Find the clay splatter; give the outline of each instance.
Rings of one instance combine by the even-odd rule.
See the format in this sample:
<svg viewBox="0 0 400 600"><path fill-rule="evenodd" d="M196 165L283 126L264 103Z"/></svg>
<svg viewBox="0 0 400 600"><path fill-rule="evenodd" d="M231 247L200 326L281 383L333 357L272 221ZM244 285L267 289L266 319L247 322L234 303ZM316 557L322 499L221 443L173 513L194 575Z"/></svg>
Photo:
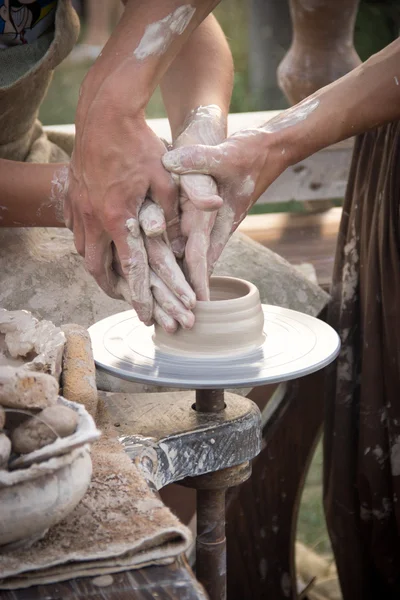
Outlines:
<svg viewBox="0 0 400 600"><path fill-rule="evenodd" d="M179 7L173 12L162 19L147 26L138 46L134 52L135 59L142 61L151 56L158 56L163 54L167 49L175 36L181 35L184 31L192 18L196 9L190 5L185 5Z"/></svg>

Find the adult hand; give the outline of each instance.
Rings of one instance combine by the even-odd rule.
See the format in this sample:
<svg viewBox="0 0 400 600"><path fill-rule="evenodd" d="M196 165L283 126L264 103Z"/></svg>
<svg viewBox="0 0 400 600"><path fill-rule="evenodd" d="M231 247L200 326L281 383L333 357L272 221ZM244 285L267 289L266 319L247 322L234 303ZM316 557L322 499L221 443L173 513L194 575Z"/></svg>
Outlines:
<svg viewBox="0 0 400 600"><path fill-rule="evenodd" d="M166 169L182 176L195 173L211 175L217 184L219 194L223 201L223 205L219 210L212 228L208 256L208 267L211 272L230 236L234 232L249 210L261 194L288 166L287 150L279 143L279 135L275 138L274 133L261 129L252 129L239 132L217 146L202 145L180 148L165 154L162 160Z"/></svg>
<svg viewBox="0 0 400 600"><path fill-rule="evenodd" d="M178 299L178 295L184 295L188 304L195 305L195 295L186 280L178 264L165 235L166 224L162 209L147 198L139 213L139 223L142 230L143 241L147 251L149 260L149 282L153 299L152 320L147 324L157 323L169 333L175 332L179 324L185 329L190 329L194 323L194 314ZM114 245L113 246L113 261L112 268L117 278L114 291L117 296L123 298L129 303L131 295L128 283L124 277L121 264Z"/></svg>
<svg viewBox="0 0 400 600"><path fill-rule="evenodd" d="M222 205L222 200L218 195L216 182L209 175L201 174L181 175L180 185L181 231L186 240L183 269L199 300L209 300L209 270L208 257L210 245L210 237L217 215L217 211ZM198 143L217 144L226 138L226 121L220 108L214 105L199 107L193 111L183 127L183 131L177 138L174 144L174 149Z"/></svg>
<svg viewBox="0 0 400 600"><path fill-rule="evenodd" d="M145 244L139 224L139 211L148 195L163 209L173 250L179 242L178 196L176 187L170 175L162 168L161 159L166 150L163 142L147 127L143 115L124 118L110 106L106 107L100 101L93 101L87 110L77 117L77 136L70 166L69 185L64 207L64 218L68 227L73 230L77 250L85 259L86 267L106 293L115 297L120 297L117 273L113 269L113 243L116 249L123 274L129 289L129 300L143 322L151 324L153 312L153 298L150 287L150 272ZM187 288L182 294L182 288L174 283L173 288L188 309L194 306L193 297L188 299ZM175 266L163 278L167 286L174 280ZM160 254L154 253L151 268L157 268Z"/></svg>
<svg viewBox="0 0 400 600"><path fill-rule="evenodd" d="M174 332L179 324L185 329L190 329L194 323L194 315L187 307L194 307L196 299L195 294L186 280L183 273L176 260L175 256L170 247L166 232L167 227L162 209L155 203L147 199L139 212L139 221L144 237L144 242L148 257L150 269L150 285L154 300L153 309L153 320L163 327L168 332Z"/></svg>

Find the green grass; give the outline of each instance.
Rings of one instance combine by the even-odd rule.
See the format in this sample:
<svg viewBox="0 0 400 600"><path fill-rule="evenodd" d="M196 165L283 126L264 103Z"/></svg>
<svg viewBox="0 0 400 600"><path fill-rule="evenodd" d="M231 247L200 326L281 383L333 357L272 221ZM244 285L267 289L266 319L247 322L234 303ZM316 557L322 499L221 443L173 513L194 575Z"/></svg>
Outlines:
<svg viewBox="0 0 400 600"><path fill-rule="evenodd" d="M297 537L301 542L310 547L316 552L325 556L332 556L332 551L326 526L322 503L322 463L323 459L322 450L322 442L320 442L317 447L311 464L309 470L305 484L298 517Z"/></svg>

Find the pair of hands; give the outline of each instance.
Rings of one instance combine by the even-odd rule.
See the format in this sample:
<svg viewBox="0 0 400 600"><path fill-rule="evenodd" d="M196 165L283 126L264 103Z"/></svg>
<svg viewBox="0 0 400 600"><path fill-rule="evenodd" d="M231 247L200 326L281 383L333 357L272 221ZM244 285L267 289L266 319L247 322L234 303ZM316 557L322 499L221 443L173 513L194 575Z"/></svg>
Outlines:
<svg viewBox="0 0 400 600"><path fill-rule="evenodd" d="M107 123L106 128L99 127L94 115L87 117L78 137L70 167L69 185L64 207L65 223L74 232L76 248L85 259L86 267L106 293L117 298L123 297L133 305L142 321L149 324L155 321L168 331L173 332L179 324L186 329L194 324L193 309L196 299L205 300L209 299L208 280L213 268L230 236L262 191L265 182L261 180L269 155L264 132L258 130L240 133L225 140L226 122L217 106L200 107L193 112L174 144L174 150L167 152L164 143L148 128L143 117L122 123ZM269 167L269 178L272 182L283 170L280 162ZM172 177L168 171L181 178Z"/></svg>
<svg viewBox="0 0 400 600"><path fill-rule="evenodd" d="M186 192L162 166L161 159L167 148L148 127L142 117L124 124L123 131L118 122L107 121L104 131L89 112L83 122L77 124L77 138L68 176L68 189L64 202L64 219L67 226L73 230L77 250L84 257L86 267L107 294L116 298L123 298L133 305L142 321L149 324L155 321L168 331L173 332L179 324L186 329L192 327L194 322L193 310L197 296L187 281L177 261L184 255L185 244L180 225L180 206L189 206L191 196L206 207L210 206L208 178L202 176L189 180ZM194 122L197 116L193 114L176 143L196 142ZM188 233L189 238L196 238L195 228L191 226L194 234ZM199 180L206 180L205 187L199 184ZM188 244L196 251L198 244Z"/></svg>

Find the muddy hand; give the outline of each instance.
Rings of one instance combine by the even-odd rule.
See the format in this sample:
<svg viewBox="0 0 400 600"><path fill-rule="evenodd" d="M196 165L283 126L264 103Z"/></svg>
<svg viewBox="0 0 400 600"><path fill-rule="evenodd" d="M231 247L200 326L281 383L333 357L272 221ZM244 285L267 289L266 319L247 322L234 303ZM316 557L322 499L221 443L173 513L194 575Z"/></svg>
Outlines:
<svg viewBox="0 0 400 600"><path fill-rule="evenodd" d="M217 215L217 211L222 205L222 200L219 196L216 183L210 175L200 174L188 174L180 177L180 191L181 231L186 240L183 268L186 276L196 293L197 300L209 300L209 281L210 271L208 259L210 246L210 238ZM226 138L226 120L218 106L212 105L198 107L189 116L174 144L174 148L179 148L197 143L217 144Z"/></svg>
<svg viewBox="0 0 400 600"><path fill-rule="evenodd" d="M211 175L216 183L219 195L223 201L223 205L218 211L210 236L210 247L208 253L208 267L211 272L230 236L236 229L260 195L288 166L285 149L279 143L279 136L272 136L273 124L270 132L266 124L265 129L255 129L239 132L217 146L201 145L179 148L164 155L162 159L165 169L182 176L195 173Z"/></svg>
<svg viewBox="0 0 400 600"><path fill-rule="evenodd" d="M167 331L175 331L179 324L186 329L191 328L194 323L194 316L191 310L195 305L196 299L195 294L186 280L168 243L168 239L166 235L167 226L162 209L148 198L139 212L139 222L144 234L144 242L147 253L150 269L150 285L154 300L153 319Z"/></svg>
<svg viewBox="0 0 400 600"><path fill-rule="evenodd" d="M88 112L85 118L77 116L79 128L70 165L69 184L64 207L65 221L73 232L77 250L84 257L86 267L106 293L115 297L120 293L116 273L112 270L114 244L116 249L124 277L128 285L130 297L124 297L133 305L143 323L152 322L153 306L147 253L139 222L139 212L148 194L163 208L167 222L175 222L179 215L178 202L178 191L170 174L163 169L160 159L166 150L164 144L149 128L142 117L136 117L126 124L124 119L111 116L104 120L102 127L98 127L99 118L98 107ZM172 225L169 229L170 240L175 238Z"/></svg>

